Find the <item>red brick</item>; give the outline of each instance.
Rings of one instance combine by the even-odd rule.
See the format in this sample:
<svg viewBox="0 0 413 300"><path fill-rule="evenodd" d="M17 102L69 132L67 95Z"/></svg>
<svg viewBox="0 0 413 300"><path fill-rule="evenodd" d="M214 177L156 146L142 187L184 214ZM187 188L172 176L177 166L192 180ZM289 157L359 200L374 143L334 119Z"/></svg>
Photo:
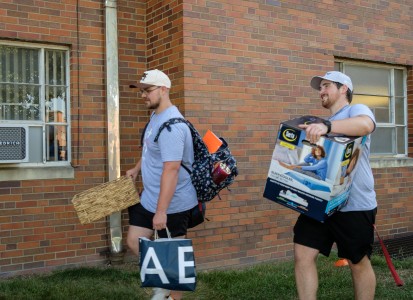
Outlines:
<svg viewBox="0 0 413 300"><path fill-rule="evenodd" d="M129 83L137 80L145 69L154 68L163 69L172 79L171 99L202 133L209 129L226 137L238 161L240 173L230 193L223 191L222 199L208 203L207 214L211 220L189 232L200 257L197 261L198 269L207 269L237 266L259 262L292 258L292 228L298 214L262 198L277 127L281 121L303 114L326 114L314 101L316 96L308 84L309 78L332 68L336 57L408 66L408 131L413 133L413 72L411 68L413 61L411 29L412 25L408 6L397 1L390 1L378 9L367 2L362 7L354 3L340 3L326 8L323 3L301 1L296 8L286 2L279 6L237 1L217 2L212 6L203 2L189 1L170 1L138 1L118 2L120 131L121 174L135 165L141 153L138 147L141 131L149 115L142 102L128 87ZM4 3L0 9L2 17L0 39L50 44L68 45L70 49L72 153L75 179L33 180L0 182L0 250L2 254L0 272L17 274L54 269L69 264L101 263L107 259L98 253L110 247L108 221L104 219L89 225L81 225L70 202L74 195L108 180L104 15L103 1L87 0L80 3L79 35L77 31L77 8L75 2L35 0L36 6ZM380 232L386 238L413 232L413 205L411 200L413 181L413 167L375 169L377 195L380 206L377 218ZM409 134L408 155L413 158L413 135ZM128 226L127 215L124 211L122 222L124 239ZM332 18L318 18L321 10Z"/></svg>

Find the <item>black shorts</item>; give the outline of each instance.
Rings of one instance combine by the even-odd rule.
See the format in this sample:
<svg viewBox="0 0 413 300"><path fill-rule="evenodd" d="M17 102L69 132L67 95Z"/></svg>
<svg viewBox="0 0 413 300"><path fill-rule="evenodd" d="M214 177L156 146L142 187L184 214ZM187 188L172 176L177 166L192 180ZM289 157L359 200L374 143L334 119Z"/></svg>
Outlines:
<svg viewBox="0 0 413 300"><path fill-rule="evenodd" d="M368 211L336 212L323 223L315 220L304 215L300 215L294 227L294 243L295 243L319 250L322 255L329 256L334 242L336 243L338 251L338 257L349 259L352 263L357 264L366 255L370 258L372 251L372 247L374 240L374 228L375 218L378 208Z"/></svg>
<svg viewBox="0 0 413 300"><path fill-rule="evenodd" d="M167 215L167 227L172 237L183 236L187 234L188 224L190 216L190 210L186 211ZM135 226L151 229L153 229L153 220L154 214L145 209L140 203L139 203L128 208L129 218L129 224ZM166 238L167 234L165 229L158 231L159 237Z"/></svg>

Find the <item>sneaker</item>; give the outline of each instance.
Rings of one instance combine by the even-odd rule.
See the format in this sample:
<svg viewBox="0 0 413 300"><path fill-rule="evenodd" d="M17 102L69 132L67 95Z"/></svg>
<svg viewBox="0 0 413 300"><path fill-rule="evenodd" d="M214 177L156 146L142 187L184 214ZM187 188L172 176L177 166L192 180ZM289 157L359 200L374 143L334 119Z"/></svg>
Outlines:
<svg viewBox="0 0 413 300"><path fill-rule="evenodd" d="M170 292L170 291L165 289L159 288L153 288L153 294L151 300L164 300L169 296Z"/></svg>

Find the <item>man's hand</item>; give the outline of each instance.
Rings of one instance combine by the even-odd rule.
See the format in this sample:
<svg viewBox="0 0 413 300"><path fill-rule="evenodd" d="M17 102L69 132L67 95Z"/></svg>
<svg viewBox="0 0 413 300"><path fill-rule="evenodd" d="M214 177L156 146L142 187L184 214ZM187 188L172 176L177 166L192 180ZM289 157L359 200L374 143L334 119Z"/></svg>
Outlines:
<svg viewBox="0 0 413 300"><path fill-rule="evenodd" d="M136 168L131 169L127 171L126 172L126 176L132 177L135 182L137 177L137 176L139 172L139 169L135 167Z"/></svg>
<svg viewBox="0 0 413 300"><path fill-rule="evenodd" d="M319 141L320 137L326 134L327 134L328 129L326 125L322 123L315 123L307 125L303 124L301 124L298 126L306 131L306 138L310 143L315 144Z"/></svg>
<svg viewBox="0 0 413 300"><path fill-rule="evenodd" d="M153 219L153 229L156 230L161 230L165 228L166 228L167 220L167 216L166 212L156 212Z"/></svg>

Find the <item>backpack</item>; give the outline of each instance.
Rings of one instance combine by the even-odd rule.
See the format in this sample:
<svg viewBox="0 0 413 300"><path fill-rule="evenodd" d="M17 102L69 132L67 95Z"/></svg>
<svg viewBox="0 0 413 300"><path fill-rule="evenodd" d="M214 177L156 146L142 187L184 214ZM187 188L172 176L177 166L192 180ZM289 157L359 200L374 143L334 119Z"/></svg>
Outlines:
<svg viewBox="0 0 413 300"><path fill-rule="evenodd" d="M181 118L172 118L162 124L154 140L154 143L158 141L160 134L165 127L168 131L172 130L171 125L178 123L186 123L190 129L192 137L194 150L194 156L193 171L191 172L188 167L187 167L181 163L181 166L190 174L192 183L194 186L197 194L198 204L190 210L190 217L188 225L188 228L192 228L204 222L205 218L206 205L205 202L210 201L217 196L222 189L226 188L229 190L228 186L234 182L235 178L238 174L238 170L236 164L236 160L231 153L225 140L220 137L222 144L220 148L214 153L210 154L207 147L198 132L188 120ZM216 164L224 162L231 171L231 172L226 179L217 185L212 181L212 173ZM148 122L145 126L141 138L141 146L143 146L143 141Z"/></svg>
<svg viewBox="0 0 413 300"><path fill-rule="evenodd" d="M192 137L194 150L194 160L192 173L185 165L181 164L184 169L190 174L192 183L196 190L198 201L202 203L210 201L216 197L222 189L226 188L234 182L238 172L236 160L230 151L227 142L221 136L222 146L214 153L209 153L208 149L197 130L195 128L188 120L181 118L172 118L165 122L161 125L157 134L153 142L157 142L162 130L166 128L170 132L172 129L171 125L178 123L185 123L190 129ZM228 176L224 180L217 184L212 180L212 174L216 165L222 163L224 163L230 172Z"/></svg>

